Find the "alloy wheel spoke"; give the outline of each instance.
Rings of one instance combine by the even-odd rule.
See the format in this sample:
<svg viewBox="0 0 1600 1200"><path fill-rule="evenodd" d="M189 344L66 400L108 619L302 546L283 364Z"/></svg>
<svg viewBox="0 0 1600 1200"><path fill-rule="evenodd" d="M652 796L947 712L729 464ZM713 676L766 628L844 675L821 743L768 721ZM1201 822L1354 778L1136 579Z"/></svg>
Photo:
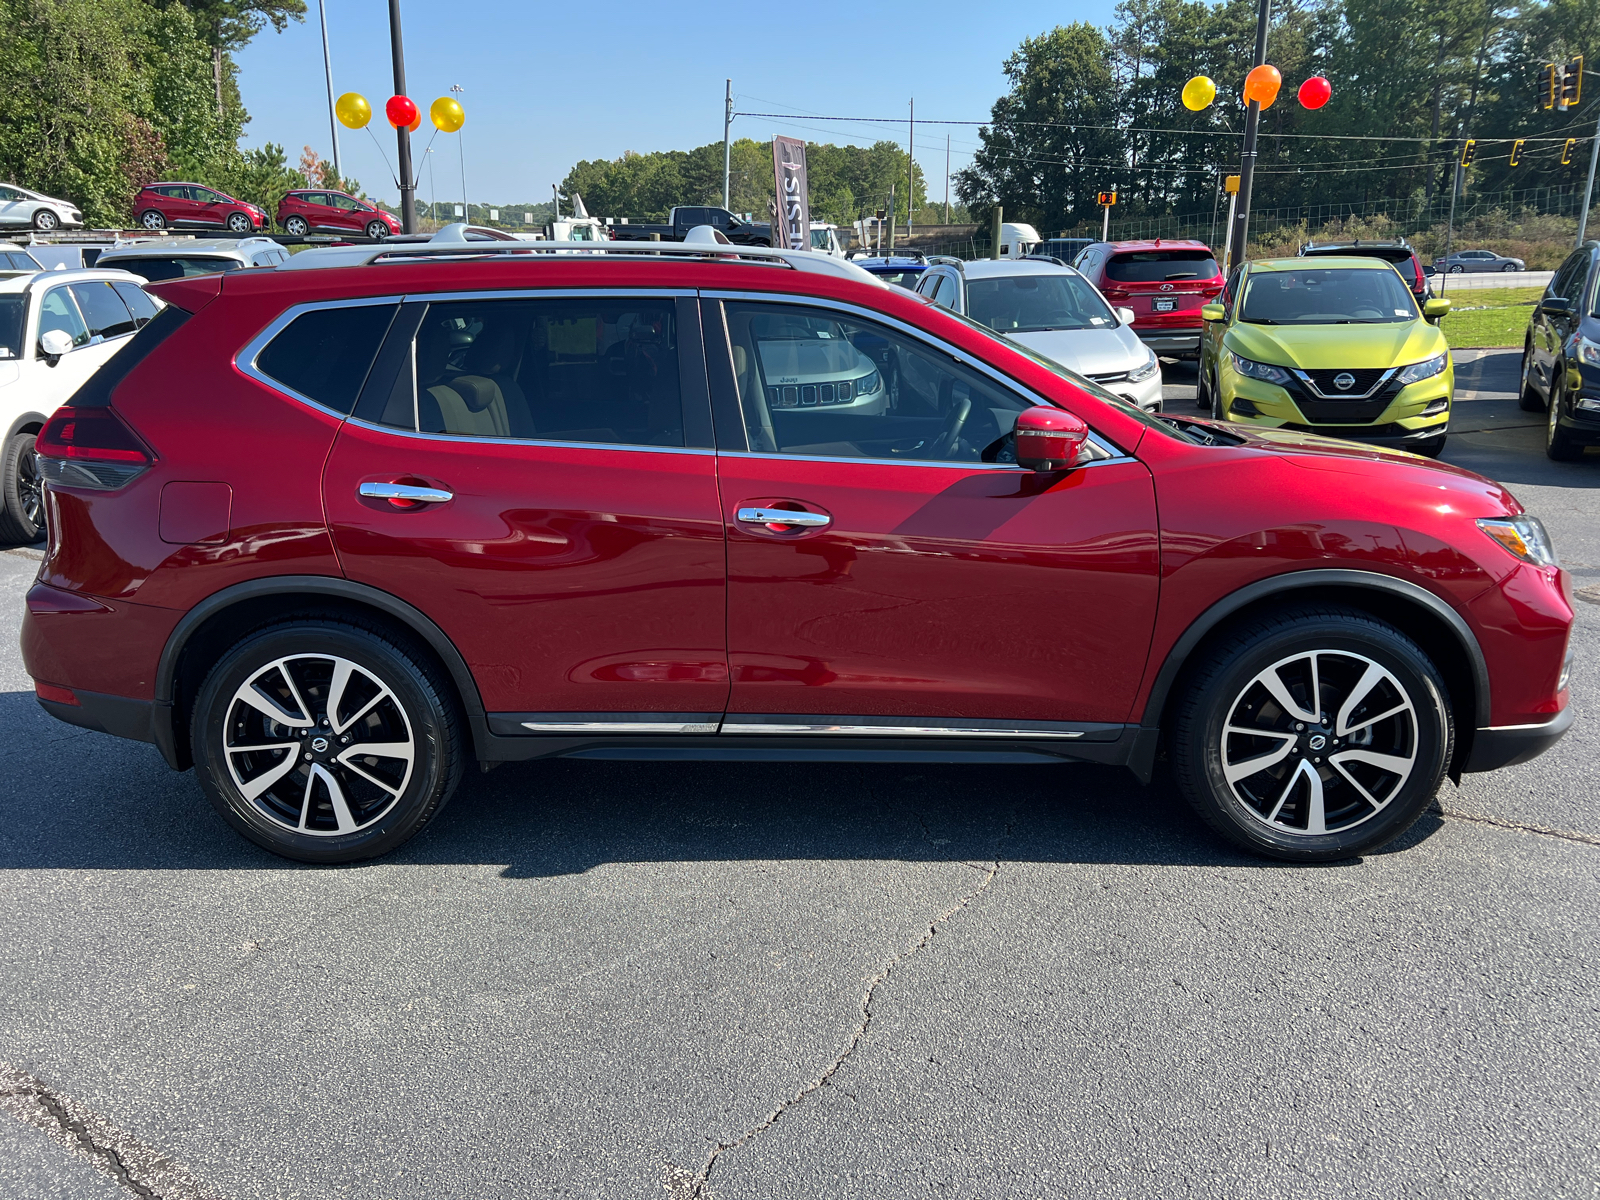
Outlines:
<svg viewBox="0 0 1600 1200"><path fill-rule="evenodd" d="M356 823L343 790L335 774L319 763L313 765L312 774L321 778L329 795L330 803L334 813L337 833L342 834L355 831Z"/></svg>
<svg viewBox="0 0 1600 1200"><path fill-rule="evenodd" d="M308 716L293 716L256 687L257 677L243 684L236 693L234 699L249 705L278 724L298 728L308 728L314 723Z"/></svg>
<svg viewBox="0 0 1600 1200"><path fill-rule="evenodd" d="M1409 702L1403 698L1400 703L1374 716L1369 717L1356 724L1350 724L1350 717L1360 705L1364 703L1378 685L1391 678L1388 671L1375 663L1369 663L1365 671L1340 708L1335 725L1335 736L1344 737L1409 707Z"/></svg>
<svg viewBox="0 0 1600 1200"><path fill-rule="evenodd" d="M312 709L306 703L288 668L288 659L282 659L275 665L285 681L301 713L305 714L306 719L305 724L310 725L315 723Z"/></svg>
<svg viewBox="0 0 1600 1200"><path fill-rule="evenodd" d="M1374 810L1381 809L1387 802L1376 797L1351 773L1337 757L1330 757L1329 763L1340 775L1347 782L1358 791L1365 800L1373 806Z"/></svg>
<svg viewBox="0 0 1600 1200"><path fill-rule="evenodd" d="M327 697L326 714L334 734L343 733L344 726L340 724L338 714L339 708L353 671L353 664L343 659L336 659Z"/></svg>
<svg viewBox="0 0 1600 1200"><path fill-rule="evenodd" d="M1349 762L1359 762L1368 764L1397 775L1404 777L1408 775L1414 762L1414 758L1383 754L1359 748L1353 748L1338 753L1329 757L1329 762L1337 765Z"/></svg>
<svg viewBox="0 0 1600 1200"><path fill-rule="evenodd" d="M252 801L260 796L290 772L297 764L297 755L292 750L280 761L248 781L236 780L245 799Z"/></svg>
<svg viewBox="0 0 1600 1200"><path fill-rule="evenodd" d="M225 751L230 755L251 752L262 752L287 749L292 750L298 750L299 742L279 742L273 743L228 746Z"/></svg>
<svg viewBox="0 0 1600 1200"><path fill-rule="evenodd" d="M1281 738L1282 744L1274 750L1262 755L1234 763L1227 763L1225 758L1224 773L1227 781L1231 784L1270 768L1283 761L1292 752L1295 742L1295 735L1245 729L1230 726L1226 732L1245 734L1252 736Z"/></svg>
<svg viewBox="0 0 1600 1200"><path fill-rule="evenodd" d="M1283 710L1298 720L1314 724L1319 721L1320 714L1308 711L1296 701L1284 683L1278 672L1278 668L1274 667L1262 673L1257 679ZM1307 655L1312 660L1313 678L1314 683L1316 678L1315 655Z"/></svg>
<svg viewBox="0 0 1600 1200"><path fill-rule="evenodd" d="M383 689L346 721L341 724L334 719L330 709L330 718L335 733L342 733L356 724L384 699L390 698L391 694L387 689Z"/></svg>

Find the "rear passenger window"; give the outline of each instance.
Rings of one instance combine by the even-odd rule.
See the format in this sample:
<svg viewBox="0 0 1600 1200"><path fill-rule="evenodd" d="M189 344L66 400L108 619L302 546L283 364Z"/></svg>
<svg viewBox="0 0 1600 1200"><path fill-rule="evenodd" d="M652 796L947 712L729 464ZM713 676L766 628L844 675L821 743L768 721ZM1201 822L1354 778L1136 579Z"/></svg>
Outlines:
<svg viewBox="0 0 1600 1200"><path fill-rule="evenodd" d="M122 299L132 315L137 328L142 328L144 324L158 314L159 309L154 300L139 287L130 283L114 282L111 286Z"/></svg>
<svg viewBox="0 0 1600 1200"><path fill-rule="evenodd" d="M306 398L346 415L351 411L397 308L392 303L319 309L302 314L281 331L256 357L255 369Z"/></svg>
<svg viewBox="0 0 1600 1200"><path fill-rule="evenodd" d="M415 339L412 372L403 371L380 418L383 423L422 432L471 436L670 447L685 445L675 305L671 299L576 299L463 301L429 305Z"/></svg>
<svg viewBox="0 0 1600 1200"><path fill-rule="evenodd" d="M108 339L127 335L135 332L136 324L126 305L108 281L73 284L72 289L88 327L91 337L98 336Z"/></svg>

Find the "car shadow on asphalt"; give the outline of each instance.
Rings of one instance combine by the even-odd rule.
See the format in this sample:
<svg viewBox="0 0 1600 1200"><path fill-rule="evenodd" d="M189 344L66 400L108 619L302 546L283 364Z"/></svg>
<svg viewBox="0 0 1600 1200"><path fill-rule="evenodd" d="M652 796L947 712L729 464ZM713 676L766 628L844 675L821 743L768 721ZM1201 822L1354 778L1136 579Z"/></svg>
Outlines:
<svg viewBox="0 0 1600 1200"><path fill-rule="evenodd" d="M471 768L449 805L421 835L378 863L396 865L491 864L510 879L572 875L605 863L792 860L1006 861L1274 868L1286 865L1236 851L1211 832L1188 807L1165 772L1143 787L1124 769L1085 764L1030 766L656 762L548 760L503 765L486 774ZM0 735L13 750L12 771L0 785L0 869L203 870L350 870L356 867L303 867L263 852L232 831L207 803L192 773L171 773L152 747L58 724L40 710L30 693L0 693ZM1383 853L1403 852L1439 827L1432 813Z"/></svg>

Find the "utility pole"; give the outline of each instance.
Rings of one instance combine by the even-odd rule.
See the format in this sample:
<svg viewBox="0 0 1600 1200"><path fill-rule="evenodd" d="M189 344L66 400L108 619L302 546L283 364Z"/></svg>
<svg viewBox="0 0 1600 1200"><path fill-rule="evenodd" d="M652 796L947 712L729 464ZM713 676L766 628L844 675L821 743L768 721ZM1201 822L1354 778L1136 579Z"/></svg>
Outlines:
<svg viewBox="0 0 1600 1200"><path fill-rule="evenodd" d="M1596 173L1597 158L1600 158L1600 117L1597 117L1596 136L1592 146L1582 207L1578 216L1576 247L1581 247L1585 239L1587 218L1592 198Z"/></svg>
<svg viewBox="0 0 1600 1200"><path fill-rule="evenodd" d="M1249 100L1247 109L1240 172L1240 186L1229 232L1229 259L1235 264L1241 264L1245 258L1254 169L1257 153L1257 139L1261 106L1257 100ZM1265 62L1267 37L1271 6L1271 0L1259 0L1258 17L1253 65L1260 66Z"/></svg>
<svg viewBox="0 0 1600 1200"><path fill-rule="evenodd" d="M947 133L947 150L945 180L946 184L945 191L945 224L950 225L950 134Z"/></svg>
<svg viewBox="0 0 1600 1200"><path fill-rule="evenodd" d="M733 118L733 103L730 79L726 79L725 102L724 140L723 205L724 209L731 211L731 190L730 186L731 166L731 122Z"/></svg>
<svg viewBox="0 0 1600 1200"><path fill-rule="evenodd" d="M554 205L554 220L560 220L559 184L552 184L552 188Z"/></svg>
<svg viewBox="0 0 1600 1200"><path fill-rule="evenodd" d="M915 171L914 146L914 97L910 101L910 116L908 126L908 206L907 239L912 237L914 225Z"/></svg>
<svg viewBox="0 0 1600 1200"><path fill-rule="evenodd" d="M458 129L457 133L458 143L458 152L463 193L463 220L470 224L470 206L468 200L468 191L465 177L464 160L464 136ZM464 94L465 89L458 84L452 84L450 90L455 95Z"/></svg>
<svg viewBox="0 0 1600 1200"><path fill-rule="evenodd" d="M331 57L326 19L326 0L319 0L319 13L324 54L326 80L329 110L330 130L332 141L332 155L335 172L340 178L340 189L344 188L338 134L338 123L335 116L335 100L331 64Z"/></svg>
<svg viewBox="0 0 1600 1200"><path fill-rule="evenodd" d="M409 128L401 127L396 129L398 146L397 155L401 208L402 231L408 235L418 232L417 213ZM388 0L394 85L394 95L406 96L406 88L399 0Z"/></svg>

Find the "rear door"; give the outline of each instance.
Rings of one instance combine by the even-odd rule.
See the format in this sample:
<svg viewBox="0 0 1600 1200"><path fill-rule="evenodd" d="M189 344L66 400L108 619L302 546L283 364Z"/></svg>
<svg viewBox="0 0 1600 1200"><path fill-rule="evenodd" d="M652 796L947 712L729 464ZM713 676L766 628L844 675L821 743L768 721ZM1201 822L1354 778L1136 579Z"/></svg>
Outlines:
<svg viewBox="0 0 1600 1200"><path fill-rule="evenodd" d="M407 299L352 418L341 429L326 469L324 503L346 575L405 599L437 623L467 660L497 733L711 732L724 710L728 689L725 643L725 558L697 307L690 298L657 290Z"/></svg>

